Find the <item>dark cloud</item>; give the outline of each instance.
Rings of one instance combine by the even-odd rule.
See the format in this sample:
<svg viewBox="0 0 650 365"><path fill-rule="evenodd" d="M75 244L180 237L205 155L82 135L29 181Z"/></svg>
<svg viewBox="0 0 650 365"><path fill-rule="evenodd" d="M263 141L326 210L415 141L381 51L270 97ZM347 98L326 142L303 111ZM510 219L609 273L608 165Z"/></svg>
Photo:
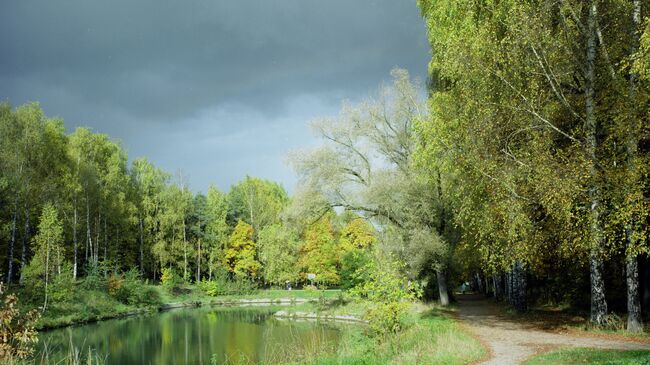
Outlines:
<svg viewBox="0 0 650 365"><path fill-rule="evenodd" d="M86 125L122 140L132 156L145 155L171 172L183 167L197 189L204 189L211 180L224 188L247 173L277 179L291 185L294 177L283 163L283 151L310 142L304 122L317 115L335 113L343 98L357 99L376 88L394 66L400 66L423 78L428 57L424 26L414 1L328 0L201 0L193 1L169 0L57 1L5 0L0 6L0 98L16 104L39 99L48 114L62 116L68 126Z"/></svg>

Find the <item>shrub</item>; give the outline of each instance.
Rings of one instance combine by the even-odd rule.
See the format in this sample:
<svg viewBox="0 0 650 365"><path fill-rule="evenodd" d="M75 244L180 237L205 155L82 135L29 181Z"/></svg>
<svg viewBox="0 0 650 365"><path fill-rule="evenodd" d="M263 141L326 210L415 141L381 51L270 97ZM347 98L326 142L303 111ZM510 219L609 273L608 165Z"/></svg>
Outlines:
<svg viewBox="0 0 650 365"><path fill-rule="evenodd" d="M37 332L35 328L35 324L40 317L40 313L36 310L32 310L23 316L17 308L18 300L17 296L11 294L4 297L2 285L0 282L0 297L2 301L0 305L0 359L24 359L31 355L34 351L33 344L37 342Z"/></svg>
<svg viewBox="0 0 650 365"><path fill-rule="evenodd" d="M129 304L134 305L159 305L161 302L160 293L153 287L141 284L136 290L132 290L129 295L127 300Z"/></svg>
<svg viewBox="0 0 650 365"><path fill-rule="evenodd" d="M373 304L366 314L366 318L369 322L370 328L374 334L382 335L399 332L403 327L405 317L411 301L421 297L422 291L419 286L407 280L400 273L403 265L389 257L377 256L374 261L369 261L362 269L358 270L357 276L365 279L350 292L359 297L366 298Z"/></svg>
<svg viewBox="0 0 650 365"><path fill-rule="evenodd" d="M169 290L171 290L176 287L180 285L182 281L181 277L177 274L175 270L171 268L163 268L162 271L161 280L162 286Z"/></svg>
<svg viewBox="0 0 650 365"><path fill-rule="evenodd" d="M204 293L209 296L218 296L220 293L219 286L217 282L213 280L202 280L197 284L200 290Z"/></svg>
<svg viewBox="0 0 650 365"><path fill-rule="evenodd" d="M125 304L136 305L155 305L160 303L160 296L157 290L143 283L137 269L133 268L122 275L111 275L107 281L108 293L117 300Z"/></svg>
<svg viewBox="0 0 650 365"><path fill-rule="evenodd" d="M104 291L106 288L106 280L102 271L99 265L88 265L86 269L86 276L82 284L82 288L86 290L97 291Z"/></svg>
<svg viewBox="0 0 650 365"><path fill-rule="evenodd" d="M235 278L234 280L230 280L227 274L217 273L213 280L204 280L199 283L198 284L199 289L209 296L230 295L243 295L255 293L257 289L257 284L250 280L243 278Z"/></svg>
<svg viewBox="0 0 650 365"><path fill-rule="evenodd" d="M40 269L31 263L26 265L21 274L22 276L23 286L21 294L21 297L26 303L34 305L42 305L44 298L44 280L40 272Z"/></svg>
<svg viewBox="0 0 650 365"><path fill-rule="evenodd" d="M367 250L353 249L344 254L341 260L340 278L341 287L344 289L350 289L361 284L365 279L365 278L357 274L363 267L369 263L372 259Z"/></svg>
<svg viewBox="0 0 650 365"><path fill-rule="evenodd" d="M75 285L72 268L69 264L64 264L61 269L61 274L54 276L54 277L50 285L49 294L52 304L57 303L74 300L75 294Z"/></svg>
<svg viewBox="0 0 650 365"><path fill-rule="evenodd" d="M255 293L258 289L257 285L254 281L245 279L237 279L230 282L230 289L229 287L230 294L242 295L251 294Z"/></svg>

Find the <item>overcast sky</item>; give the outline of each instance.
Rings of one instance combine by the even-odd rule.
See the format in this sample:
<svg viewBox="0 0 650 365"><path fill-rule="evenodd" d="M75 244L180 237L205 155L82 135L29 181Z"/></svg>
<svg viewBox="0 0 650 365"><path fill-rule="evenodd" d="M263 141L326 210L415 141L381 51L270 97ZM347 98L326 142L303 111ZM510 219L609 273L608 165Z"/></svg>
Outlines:
<svg viewBox="0 0 650 365"><path fill-rule="evenodd" d="M0 5L0 99L16 105L38 100L48 116L62 116L69 132L81 125L121 141L130 158L145 156L158 166L173 174L182 169L194 191L205 191L211 182L225 190L248 174L278 181L291 191L297 180L286 160L286 152L317 143L306 124L313 118L337 114L343 100L357 101L376 91L395 65L407 69L413 75L424 80L429 56L424 25L414 0L121 0L102 1L80 0L1 0Z"/></svg>

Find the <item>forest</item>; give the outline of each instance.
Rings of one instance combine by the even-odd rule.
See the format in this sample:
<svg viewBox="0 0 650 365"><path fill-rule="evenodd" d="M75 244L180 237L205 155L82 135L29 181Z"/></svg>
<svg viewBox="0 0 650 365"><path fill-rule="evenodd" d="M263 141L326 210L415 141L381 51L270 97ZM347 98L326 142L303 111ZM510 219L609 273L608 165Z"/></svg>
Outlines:
<svg viewBox="0 0 650 365"><path fill-rule="evenodd" d="M432 48L427 80L415 80L403 69L393 68L390 81L361 103L344 103L339 114L310 122L310 127L322 143L317 147L296 151L288 157L300 181L292 194L275 182L249 175L225 192L212 185L207 192L194 192L184 174L163 171L145 158L131 158L117 140L81 127L68 134L61 119L48 117L37 102L18 106L0 104L0 271L4 282L23 302L55 316L66 315L75 290L98 288L93 282L102 280L106 293L122 302L136 305L156 302L156 292L141 286L125 294L120 291L133 282L176 286L193 285L217 296L274 288L339 288L389 306L409 299L436 300L441 307L455 303L461 284L524 313L542 305L563 306L588 313L588 322L595 328L619 326L632 333L647 332L650 309L650 29L647 1L489 1L417 0ZM387 306L374 315L389 316Z"/></svg>

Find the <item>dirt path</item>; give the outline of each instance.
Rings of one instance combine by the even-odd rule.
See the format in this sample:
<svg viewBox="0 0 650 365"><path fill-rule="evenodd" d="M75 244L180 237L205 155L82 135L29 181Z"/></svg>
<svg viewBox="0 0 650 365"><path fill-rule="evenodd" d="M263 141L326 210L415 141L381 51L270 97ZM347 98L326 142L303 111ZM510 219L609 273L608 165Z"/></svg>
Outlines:
<svg viewBox="0 0 650 365"><path fill-rule="evenodd" d="M459 318L484 344L489 350L491 355L489 359L480 363L487 365L513 365L520 364L525 360L537 353L549 350L556 347L582 347L623 350L632 350L639 349L650 350L650 344L579 336L547 332L526 324L514 321L501 315L498 306L478 295L460 295L459 300Z"/></svg>

